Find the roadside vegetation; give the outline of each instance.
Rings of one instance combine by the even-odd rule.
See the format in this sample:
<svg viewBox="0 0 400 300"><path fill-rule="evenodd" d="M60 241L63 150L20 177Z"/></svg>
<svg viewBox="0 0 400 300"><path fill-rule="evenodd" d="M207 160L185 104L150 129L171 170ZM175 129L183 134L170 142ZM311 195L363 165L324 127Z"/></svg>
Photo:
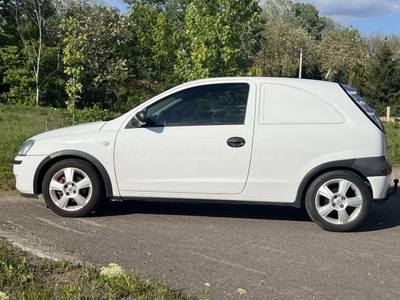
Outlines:
<svg viewBox="0 0 400 300"><path fill-rule="evenodd" d="M46 107L33 107L18 105L17 106L0 104L0 134L1 138L0 143L0 190L9 190L14 189L15 182L12 170L12 162L17 153L19 148L25 140L36 134L61 127L72 125L73 123L72 115L65 109L57 109ZM120 114L96 108L77 110L74 113L74 124L112 118Z"/></svg>
<svg viewBox="0 0 400 300"><path fill-rule="evenodd" d="M400 123L397 119L396 122L388 123L384 123L384 125L388 139L388 161L393 165L395 165L400 164Z"/></svg>
<svg viewBox="0 0 400 300"><path fill-rule="evenodd" d="M37 258L14 247L0 239L0 300L13 299L37 300L44 299L113 299L172 300L196 300L196 297L180 293L150 279L144 279L134 272L126 272L117 265L111 264L107 267L103 267L75 265L67 262L58 262Z"/></svg>

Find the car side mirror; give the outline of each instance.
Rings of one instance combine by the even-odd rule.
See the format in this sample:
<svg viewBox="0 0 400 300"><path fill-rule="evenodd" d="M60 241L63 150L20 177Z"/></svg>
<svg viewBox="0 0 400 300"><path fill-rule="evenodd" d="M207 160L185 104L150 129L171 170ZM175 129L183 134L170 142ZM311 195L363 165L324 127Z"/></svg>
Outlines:
<svg viewBox="0 0 400 300"><path fill-rule="evenodd" d="M139 111L139 112L135 114L136 115L132 118L131 122L133 126L139 128L145 125L146 123L146 112L144 111Z"/></svg>

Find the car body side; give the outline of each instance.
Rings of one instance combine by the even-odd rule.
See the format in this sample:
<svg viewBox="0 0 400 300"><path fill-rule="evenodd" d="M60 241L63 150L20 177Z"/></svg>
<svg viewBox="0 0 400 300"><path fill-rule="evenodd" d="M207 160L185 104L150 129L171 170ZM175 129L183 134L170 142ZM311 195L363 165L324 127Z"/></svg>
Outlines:
<svg viewBox="0 0 400 300"><path fill-rule="evenodd" d="M35 143L27 156L16 156L14 163L14 173L17 178L17 189L24 195L36 195L41 193L41 182L47 169L57 161L68 158L79 158L89 161L96 167L105 185L107 197L116 199L155 198L238 201L300 206L309 185L320 174L334 170L348 170L354 172L367 182L374 200L385 198L390 176L380 174L382 168L390 167L386 161L386 136L373 122L369 120L345 92L339 84L308 80L269 78L245 78L223 78L199 80L184 84L163 93L138 106L129 112L111 121L86 124L76 127L56 130L33 137ZM247 169L245 163L241 168L245 175L243 187L232 193L218 192L218 181L214 192L206 193L175 190L159 190L155 191L133 187L129 190L120 189L118 177L122 167L126 175L132 172L143 173L145 165L137 159L124 166L123 162L117 162L116 154L124 150L121 137L128 134L135 140L135 136L149 130L148 128L129 128L129 124L136 113L172 93L195 86L231 82L248 83L250 87L244 127L251 129L251 137L245 146L250 154ZM285 109L273 106L280 101L270 101L266 104L264 99L274 97L273 93L268 94L269 87L288 88L310 95L332 114L327 119L318 115L318 111L309 111L302 109L301 102L298 107L285 107L294 113L307 114L294 121L285 119ZM268 115L264 116L265 106L282 112L281 118L270 119ZM196 126L178 127L180 137L190 136ZM230 136L235 136L242 125L232 125L222 142L221 147ZM203 127L205 133L213 136L213 125ZM165 127L165 132L154 132L155 136L173 131ZM182 165L186 162L176 157L176 165ZM202 169L200 165L195 171L201 175ZM191 181L181 183L190 188ZM229 168L230 172L235 172L236 168ZM165 187L169 184L166 177ZM135 141L140 144L140 138ZM234 163L235 157L230 157Z"/></svg>

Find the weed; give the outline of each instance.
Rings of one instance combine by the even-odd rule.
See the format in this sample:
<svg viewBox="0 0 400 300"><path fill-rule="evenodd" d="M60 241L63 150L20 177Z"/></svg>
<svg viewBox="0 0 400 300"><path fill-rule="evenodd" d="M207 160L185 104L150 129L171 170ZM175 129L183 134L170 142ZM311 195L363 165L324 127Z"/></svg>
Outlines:
<svg viewBox="0 0 400 300"><path fill-rule="evenodd" d="M203 285L205 285L204 300L209 300L209 295L210 283L206 283Z"/></svg>

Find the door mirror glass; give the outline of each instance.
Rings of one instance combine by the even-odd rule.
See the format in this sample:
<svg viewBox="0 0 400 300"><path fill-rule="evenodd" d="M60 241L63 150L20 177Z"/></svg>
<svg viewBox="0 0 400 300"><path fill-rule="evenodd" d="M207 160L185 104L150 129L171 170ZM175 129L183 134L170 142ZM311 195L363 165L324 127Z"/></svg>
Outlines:
<svg viewBox="0 0 400 300"><path fill-rule="evenodd" d="M134 117L132 118L131 123L133 126L138 128L144 126L146 123L146 113L145 111L141 111L137 113L136 113Z"/></svg>

